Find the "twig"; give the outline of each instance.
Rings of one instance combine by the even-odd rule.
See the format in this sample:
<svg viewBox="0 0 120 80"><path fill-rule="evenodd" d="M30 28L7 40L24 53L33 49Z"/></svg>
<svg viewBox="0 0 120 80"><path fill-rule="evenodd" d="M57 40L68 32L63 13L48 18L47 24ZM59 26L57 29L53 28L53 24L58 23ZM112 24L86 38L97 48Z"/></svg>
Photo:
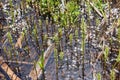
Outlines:
<svg viewBox="0 0 120 80"><path fill-rule="evenodd" d="M3 62L13 63L22 64L28 64L33 65L33 63L31 62L19 61L15 61L7 60L3 60Z"/></svg>
<svg viewBox="0 0 120 80"><path fill-rule="evenodd" d="M85 0L88 1L92 8L97 12L100 17L103 17L102 13L95 7L93 3L92 4L89 0Z"/></svg>

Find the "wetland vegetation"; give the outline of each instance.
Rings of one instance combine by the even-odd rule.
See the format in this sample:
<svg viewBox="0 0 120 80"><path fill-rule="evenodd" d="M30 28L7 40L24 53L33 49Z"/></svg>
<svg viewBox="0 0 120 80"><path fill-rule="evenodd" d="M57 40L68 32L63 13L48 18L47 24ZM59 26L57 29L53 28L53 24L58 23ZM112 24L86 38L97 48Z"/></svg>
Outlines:
<svg viewBox="0 0 120 80"><path fill-rule="evenodd" d="M120 0L0 0L0 80L120 80L120 5Z"/></svg>

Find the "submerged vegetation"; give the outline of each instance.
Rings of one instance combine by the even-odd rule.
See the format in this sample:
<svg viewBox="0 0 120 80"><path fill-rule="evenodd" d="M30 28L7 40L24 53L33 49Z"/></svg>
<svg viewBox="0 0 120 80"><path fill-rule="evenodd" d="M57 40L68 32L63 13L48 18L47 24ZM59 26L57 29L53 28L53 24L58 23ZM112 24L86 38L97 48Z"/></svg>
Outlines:
<svg viewBox="0 0 120 80"><path fill-rule="evenodd" d="M106 1L100 0L0 0L0 13L5 13L0 15L0 57L3 57L3 60L0 59L0 63L7 63L13 72L22 80L38 80L36 79L45 80L120 80L120 22L120 11L119 6L113 6L118 4L113 1L109 0L104 0ZM0 70L3 77L9 80L8 77L12 78L10 74L5 74ZM32 70L36 72L31 73ZM32 75L31 77L30 72Z"/></svg>

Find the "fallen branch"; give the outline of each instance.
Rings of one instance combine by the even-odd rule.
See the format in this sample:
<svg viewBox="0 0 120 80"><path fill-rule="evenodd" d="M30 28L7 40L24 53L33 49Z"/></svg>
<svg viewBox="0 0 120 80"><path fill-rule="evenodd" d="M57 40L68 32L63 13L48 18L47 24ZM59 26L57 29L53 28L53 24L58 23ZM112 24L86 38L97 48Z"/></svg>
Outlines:
<svg viewBox="0 0 120 80"><path fill-rule="evenodd" d="M7 64L3 62L3 58L1 56L0 59L1 68L7 73L11 80L21 80L10 68Z"/></svg>
<svg viewBox="0 0 120 80"><path fill-rule="evenodd" d="M42 71L38 63L39 63L40 59L36 62L35 67L34 66L29 75L29 76L32 80L36 80L41 76L42 72ZM44 54L44 59L45 59L44 63L44 67L45 67L54 49L54 44L51 44L47 49Z"/></svg>
<svg viewBox="0 0 120 80"><path fill-rule="evenodd" d="M3 60L3 62L11 63L24 64L28 64L33 65L33 63L31 62L19 61L15 61L7 60Z"/></svg>
<svg viewBox="0 0 120 80"><path fill-rule="evenodd" d="M103 17L102 13L95 7L93 3L92 3L88 0L86 1L89 2L89 3L93 9L97 12L100 17Z"/></svg>

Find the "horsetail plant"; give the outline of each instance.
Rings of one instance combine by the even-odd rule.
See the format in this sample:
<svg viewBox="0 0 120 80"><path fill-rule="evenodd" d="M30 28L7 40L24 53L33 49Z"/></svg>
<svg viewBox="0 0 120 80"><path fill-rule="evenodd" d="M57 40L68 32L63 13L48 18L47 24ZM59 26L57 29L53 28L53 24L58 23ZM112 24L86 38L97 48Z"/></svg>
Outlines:
<svg viewBox="0 0 120 80"><path fill-rule="evenodd" d="M77 40L79 36L78 33L78 29L76 29L75 32L75 37Z"/></svg>
<svg viewBox="0 0 120 80"><path fill-rule="evenodd" d="M38 39L38 35L37 26L35 25L33 30L33 34L35 38L36 44L39 51L40 49L39 40Z"/></svg>
<svg viewBox="0 0 120 80"><path fill-rule="evenodd" d="M54 50L54 57L56 65L56 80L58 80L58 51L56 47Z"/></svg>
<svg viewBox="0 0 120 80"><path fill-rule="evenodd" d="M47 47L47 42L46 44L48 37L47 33L46 35L45 33L43 36L43 43L45 50Z"/></svg>
<svg viewBox="0 0 120 80"><path fill-rule="evenodd" d="M30 59L30 51L29 44L27 40L27 30L24 30L22 34L23 36L27 46L24 48L26 50L29 57Z"/></svg>
<svg viewBox="0 0 120 80"><path fill-rule="evenodd" d="M63 32L62 31L62 27L61 27L59 28L58 29L58 35L59 39L60 43L59 41L60 45L59 43L60 49L60 51L63 51L63 46L61 45L63 45L61 41L62 39Z"/></svg>
<svg viewBox="0 0 120 80"><path fill-rule="evenodd" d="M53 38L53 40L55 41L56 47L59 43L59 39L58 34L55 34Z"/></svg>
<svg viewBox="0 0 120 80"><path fill-rule="evenodd" d="M72 32L69 36L69 39L70 43L69 45L71 48L72 51L72 43L73 39L73 35ZM73 58L72 55L73 57L73 52L71 52L71 59ZM67 56L67 58L68 58L68 57Z"/></svg>
<svg viewBox="0 0 120 80"><path fill-rule="evenodd" d="M9 0L10 8L10 14L12 18L12 25L14 21L15 21L14 16L14 10L12 0Z"/></svg>
<svg viewBox="0 0 120 80"><path fill-rule="evenodd" d="M108 59L109 53L109 47L106 46L105 48L104 55L105 63Z"/></svg>
<svg viewBox="0 0 120 80"><path fill-rule="evenodd" d="M63 61L64 56L64 52L61 51L59 55L61 61L62 59Z"/></svg>
<svg viewBox="0 0 120 80"><path fill-rule="evenodd" d="M104 70L105 74L106 75L106 65L107 67L106 62L107 62L109 57L108 58L109 54L109 47L107 46L104 47L103 45L104 49L106 50L104 50L104 54L103 61L104 59L103 68L103 72ZM105 76L105 79L107 77Z"/></svg>
<svg viewBox="0 0 120 80"><path fill-rule="evenodd" d="M56 65L56 80L58 80L58 69L59 65L58 63L59 57L59 50L58 49L60 48L58 48L60 41L60 37L59 39L58 34L55 34L53 38L53 39L55 43L54 56L55 61ZM62 57L62 56L61 55L61 57Z"/></svg>
<svg viewBox="0 0 120 80"><path fill-rule="evenodd" d="M59 66L61 67L63 63L64 56L64 52L62 50L60 53L59 51L59 56L60 62Z"/></svg>
<svg viewBox="0 0 120 80"><path fill-rule="evenodd" d="M61 39L63 33L62 32L62 27L61 27L59 28L58 29L58 35Z"/></svg>
<svg viewBox="0 0 120 80"><path fill-rule="evenodd" d="M12 36L10 32L8 32L7 35L8 40L11 45L13 46L13 40Z"/></svg>
<svg viewBox="0 0 120 80"><path fill-rule="evenodd" d="M116 61L114 65L112 67L113 70L120 61L120 49L119 49L118 55L116 59L115 58Z"/></svg>
<svg viewBox="0 0 120 80"><path fill-rule="evenodd" d="M3 47L4 52L8 55L10 56L11 59L12 57L11 50L12 49L8 48L8 51L6 47Z"/></svg>
<svg viewBox="0 0 120 80"><path fill-rule="evenodd" d="M69 36L70 44L72 46L73 35L72 32Z"/></svg>
<svg viewBox="0 0 120 80"><path fill-rule="evenodd" d="M85 48L85 43L86 31L86 25L84 21L85 21L84 18L82 18L81 25L82 38L81 46L82 54L82 79L84 80L84 74L85 76L84 71L84 60Z"/></svg>

